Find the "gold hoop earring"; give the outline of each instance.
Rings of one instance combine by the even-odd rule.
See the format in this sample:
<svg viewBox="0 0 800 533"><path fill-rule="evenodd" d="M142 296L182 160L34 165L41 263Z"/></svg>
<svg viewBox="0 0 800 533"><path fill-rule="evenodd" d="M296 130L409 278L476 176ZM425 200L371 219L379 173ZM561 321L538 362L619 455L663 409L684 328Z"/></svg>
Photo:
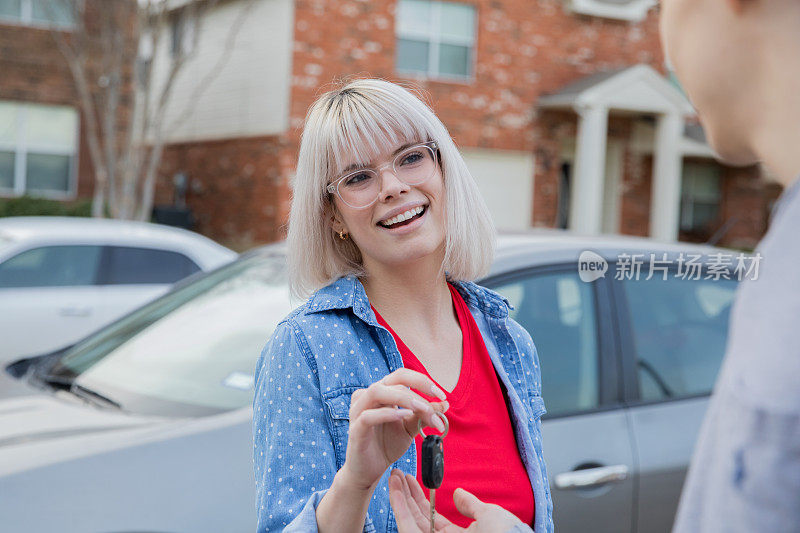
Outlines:
<svg viewBox="0 0 800 533"><path fill-rule="evenodd" d="M344 230L340 230L338 233L339 236L341 240L346 240L348 236L348 233L345 233Z"/></svg>

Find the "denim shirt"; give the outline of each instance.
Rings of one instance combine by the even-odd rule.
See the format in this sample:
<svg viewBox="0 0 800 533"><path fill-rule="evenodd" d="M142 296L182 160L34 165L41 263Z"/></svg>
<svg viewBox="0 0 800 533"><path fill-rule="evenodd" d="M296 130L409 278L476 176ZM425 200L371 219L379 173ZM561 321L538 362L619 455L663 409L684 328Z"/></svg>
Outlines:
<svg viewBox="0 0 800 533"><path fill-rule="evenodd" d="M392 334L377 322L362 284L355 276L346 276L315 292L306 303L293 311L280 322L257 361L253 415L254 459L258 532L286 531L317 532L316 508L344 462L348 437L350 399L354 390L367 387L404 365ZM459 291L477 323L498 376L508 393L511 418L520 455L529 476L535 500L535 533L553 532L552 502L542 450L540 419L545 410L541 394L541 377L537 353L530 335L508 315L509 302L500 295L475 283L454 281L453 285ZM364 526L364 532L397 532L397 524L389 502L388 479L391 467L416 476L416 448L413 444L383 475L373 493ZM497 476L502 472L487 470L486 475Z"/></svg>

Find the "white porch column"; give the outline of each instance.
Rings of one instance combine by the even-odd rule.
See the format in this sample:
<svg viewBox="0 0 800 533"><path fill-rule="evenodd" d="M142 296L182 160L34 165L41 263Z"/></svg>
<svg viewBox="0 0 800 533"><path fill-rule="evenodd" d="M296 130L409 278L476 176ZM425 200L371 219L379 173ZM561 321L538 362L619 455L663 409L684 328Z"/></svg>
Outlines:
<svg viewBox="0 0 800 533"><path fill-rule="evenodd" d="M571 194L568 225L571 230L586 234L597 234L601 232L602 218L603 192L607 136L608 108L604 106L587 106L575 109L579 116L573 183L571 185Z"/></svg>
<svg viewBox="0 0 800 533"><path fill-rule="evenodd" d="M682 154L680 150L680 141L683 134L684 124L683 116L677 113L668 113L658 117L655 138L650 218L650 236L661 240L676 241L678 236L682 172Z"/></svg>

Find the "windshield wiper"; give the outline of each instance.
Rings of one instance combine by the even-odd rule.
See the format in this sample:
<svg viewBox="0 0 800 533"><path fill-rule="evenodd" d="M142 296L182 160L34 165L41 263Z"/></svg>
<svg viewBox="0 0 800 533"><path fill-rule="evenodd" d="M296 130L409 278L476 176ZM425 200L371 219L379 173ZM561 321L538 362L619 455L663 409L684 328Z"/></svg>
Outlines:
<svg viewBox="0 0 800 533"><path fill-rule="evenodd" d="M97 404L98 403L109 405L117 409L122 409L121 404L97 392L86 387L73 382L69 391L78 396Z"/></svg>
<svg viewBox="0 0 800 533"><path fill-rule="evenodd" d="M101 394L75 382L74 379L61 377L50 374L40 377L41 381L54 389L68 392L80 398L96 405L105 406L111 406L117 409L122 409L121 404Z"/></svg>

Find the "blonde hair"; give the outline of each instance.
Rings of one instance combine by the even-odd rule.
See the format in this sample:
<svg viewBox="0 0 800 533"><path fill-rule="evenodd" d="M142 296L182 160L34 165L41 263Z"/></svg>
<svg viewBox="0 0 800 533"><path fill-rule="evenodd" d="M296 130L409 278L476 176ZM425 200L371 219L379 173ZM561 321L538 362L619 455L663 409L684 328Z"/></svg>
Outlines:
<svg viewBox="0 0 800 533"><path fill-rule="evenodd" d="M293 295L303 299L316 290L346 275L365 276L360 252L351 239L341 240L328 222L333 204L326 187L331 178L338 175L350 164L368 165L383 152L405 143L435 141L438 147L445 192L445 253L442 268L451 280L472 280L487 273L493 259L496 232L488 210L462 157L444 125L421 99L400 85L378 79L357 79L318 98L308 111L301 140L289 219L287 244L290 289Z"/></svg>

